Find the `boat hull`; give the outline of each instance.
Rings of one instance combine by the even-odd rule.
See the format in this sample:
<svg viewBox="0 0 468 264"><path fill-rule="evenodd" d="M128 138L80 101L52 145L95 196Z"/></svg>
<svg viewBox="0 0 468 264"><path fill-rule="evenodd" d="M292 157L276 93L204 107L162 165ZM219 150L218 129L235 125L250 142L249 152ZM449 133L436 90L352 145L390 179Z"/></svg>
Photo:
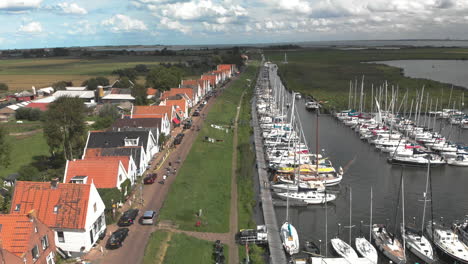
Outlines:
<svg viewBox="0 0 468 264"><path fill-rule="evenodd" d="M357 252L363 257L367 259L371 262L375 264L379 263L378 262L378 254L376 250L372 245L366 238L361 237L355 239L355 243Z"/></svg>

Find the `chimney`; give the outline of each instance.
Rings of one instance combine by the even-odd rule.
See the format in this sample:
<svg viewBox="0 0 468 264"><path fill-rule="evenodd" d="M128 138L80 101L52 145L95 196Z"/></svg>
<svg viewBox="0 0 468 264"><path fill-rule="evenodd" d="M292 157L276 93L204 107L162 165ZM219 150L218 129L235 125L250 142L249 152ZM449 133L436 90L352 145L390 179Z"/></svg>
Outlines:
<svg viewBox="0 0 468 264"><path fill-rule="evenodd" d="M36 214L37 214L35 210L36 209L32 209L32 210L27 213L29 214L27 214L30 219L32 219L36 218Z"/></svg>
<svg viewBox="0 0 468 264"><path fill-rule="evenodd" d="M59 179L57 178L52 178L51 181L51 187L52 189L56 189L57 188Z"/></svg>

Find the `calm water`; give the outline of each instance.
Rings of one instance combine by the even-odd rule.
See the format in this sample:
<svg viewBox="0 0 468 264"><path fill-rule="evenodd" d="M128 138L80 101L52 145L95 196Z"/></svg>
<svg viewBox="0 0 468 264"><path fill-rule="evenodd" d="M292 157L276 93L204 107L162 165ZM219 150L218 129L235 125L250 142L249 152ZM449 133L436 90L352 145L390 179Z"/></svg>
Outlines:
<svg viewBox="0 0 468 264"><path fill-rule="evenodd" d="M468 88L468 76L467 72L468 68L468 61L464 60L395 60L393 61L384 61L372 62L374 63L378 63L400 68L404 69L404 75L409 77L430 79L444 83L449 83L467 88Z"/></svg>
<svg viewBox="0 0 468 264"><path fill-rule="evenodd" d="M340 166L345 167L351 160L355 160L346 172L343 180L339 187L333 189L339 190L338 199L328 205L328 241L338 233L338 222L343 226L349 226L349 188L352 188L352 213L353 217L352 224L356 226L352 231L353 240L360 233L359 226L360 221L369 224L370 202L370 188L374 190L373 223L388 223L392 230L395 222L396 205L402 168L386 163L387 154L376 151L374 147L360 140L356 133L331 116L327 115L321 115L319 121L320 149L325 149L325 156L329 156L336 168ZM466 190L468 185L468 168L446 166L432 169L433 191L433 202L434 220L442 216L447 224L458 219L463 219L468 212L468 194ZM325 241L325 206L308 206L306 207L289 207L290 219L299 232L301 243L307 240ZM407 222L413 222L413 217L416 217L416 224L420 225L423 207L421 200L425 188L426 168L405 168L403 172L405 181L405 213ZM298 111L310 146L315 150L315 137L316 117L315 113L306 111L303 100L296 100ZM285 220L285 207L277 207L277 217L279 224ZM456 132L459 141L468 143L468 130ZM347 242L349 238L348 229L342 229L340 237ZM397 223L401 222L401 211L399 209ZM368 237L368 227L364 227L363 231ZM426 217L431 217L429 212ZM322 249L326 249L323 243Z"/></svg>

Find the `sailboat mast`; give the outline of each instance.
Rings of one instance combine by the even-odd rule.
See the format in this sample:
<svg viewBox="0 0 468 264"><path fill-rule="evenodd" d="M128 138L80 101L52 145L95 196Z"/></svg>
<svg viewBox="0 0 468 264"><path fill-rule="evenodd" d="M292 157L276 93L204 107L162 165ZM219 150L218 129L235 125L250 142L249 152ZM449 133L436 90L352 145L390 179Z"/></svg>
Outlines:
<svg viewBox="0 0 468 264"><path fill-rule="evenodd" d="M373 190L371 186L371 190L370 207L370 215L369 232L369 242L372 243L372 221L373 213L372 215L373 211Z"/></svg>
<svg viewBox="0 0 468 264"><path fill-rule="evenodd" d="M351 245L352 228L352 187L350 187L350 208L349 225L349 245Z"/></svg>
<svg viewBox="0 0 468 264"><path fill-rule="evenodd" d="M316 171L317 177L319 174L319 107L316 111Z"/></svg>
<svg viewBox="0 0 468 264"><path fill-rule="evenodd" d="M422 219L422 224L421 230L422 234L424 230L425 217L426 211L427 199L427 195L429 184L430 165L430 160L428 160L428 165L427 169L426 182L425 191L423 197L424 195L424 203Z"/></svg>
<svg viewBox="0 0 468 264"><path fill-rule="evenodd" d="M402 174L402 180L401 178L402 183L402 187L401 185L402 191L401 189L402 195L402 225L404 229L406 228L405 225L405 210L404 201L405 203L404 194L404 178ZM402 236L403 242L403 249L407 248L406 247L405 243L405 236ZM406 250L403 250L404 258L405 260L406 258Z"/></svg>

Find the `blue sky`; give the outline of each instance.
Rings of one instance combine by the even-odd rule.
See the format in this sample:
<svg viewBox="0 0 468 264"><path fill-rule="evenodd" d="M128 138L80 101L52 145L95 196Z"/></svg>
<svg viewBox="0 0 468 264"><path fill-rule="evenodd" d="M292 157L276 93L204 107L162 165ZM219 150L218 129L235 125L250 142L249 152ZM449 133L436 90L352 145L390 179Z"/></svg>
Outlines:
<svg viewBox="0 0 468 264"><path fill-rule="evenodd" d="M429 38L445 38L468 39L468 0L462 0L243 0L55 0L0 0L0 49L78 46L139 44L159 44L172 45L251 43L284 42L329 40Z"/></svg>

